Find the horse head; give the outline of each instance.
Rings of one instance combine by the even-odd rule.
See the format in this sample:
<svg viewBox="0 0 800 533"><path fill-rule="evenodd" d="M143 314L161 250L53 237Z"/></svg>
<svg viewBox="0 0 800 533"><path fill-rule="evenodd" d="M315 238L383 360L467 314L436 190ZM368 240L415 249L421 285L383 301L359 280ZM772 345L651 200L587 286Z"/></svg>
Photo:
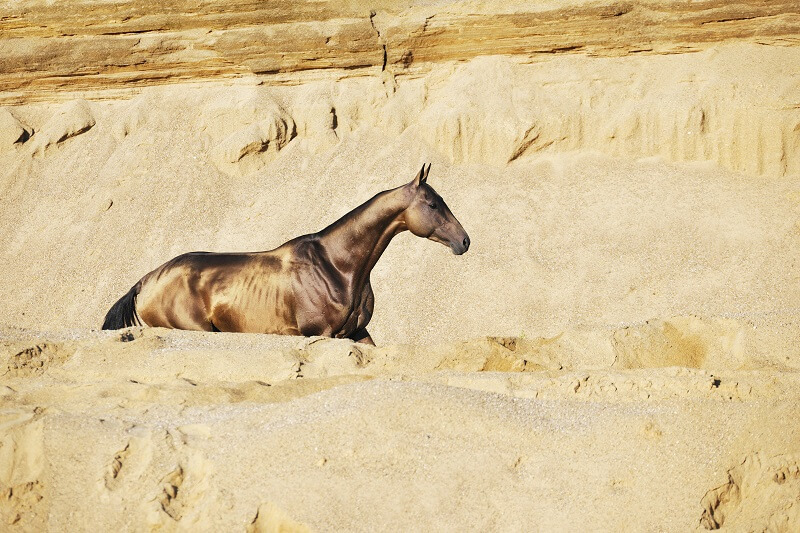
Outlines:
<svg viewBox="0 0 800 533"><path fill-rule="evenodd" d="M442 198L427 182L430 164L422 168L412 181L406 186L412 196L411 202L404 212L404 218L408 229L416 236L423 237L450 247L454 254L461 255L468 250L470 243L469 237L459 222L452 213Z"/></svg>

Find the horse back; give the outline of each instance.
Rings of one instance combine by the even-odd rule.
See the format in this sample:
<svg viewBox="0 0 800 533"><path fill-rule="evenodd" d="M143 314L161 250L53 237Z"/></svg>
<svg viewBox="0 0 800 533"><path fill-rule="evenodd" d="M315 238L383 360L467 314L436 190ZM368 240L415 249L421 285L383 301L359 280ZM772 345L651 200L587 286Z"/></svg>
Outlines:
<svg viewBox="0 0 800 533"><path fill-rule="evenodd" d="M142 278L142 286L137 307L140 316L148 325L184 329L211 331L264 332L276 332L293 331L286 288L289 284L286 279L284 262L279 253L226 253L192 252L174 258Z"/></svg>

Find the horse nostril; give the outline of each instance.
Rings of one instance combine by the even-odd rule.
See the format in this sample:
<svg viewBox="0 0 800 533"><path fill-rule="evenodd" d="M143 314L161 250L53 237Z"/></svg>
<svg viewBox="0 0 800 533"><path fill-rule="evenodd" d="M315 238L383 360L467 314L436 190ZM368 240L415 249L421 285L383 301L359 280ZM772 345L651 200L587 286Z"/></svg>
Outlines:
<svg viewBox="0 0 800 533"><path fill-rule="evenodd" d="M469 237L465 237L463 241L464 248L467 249L468 249L470 244L470 240Z"/></svg>

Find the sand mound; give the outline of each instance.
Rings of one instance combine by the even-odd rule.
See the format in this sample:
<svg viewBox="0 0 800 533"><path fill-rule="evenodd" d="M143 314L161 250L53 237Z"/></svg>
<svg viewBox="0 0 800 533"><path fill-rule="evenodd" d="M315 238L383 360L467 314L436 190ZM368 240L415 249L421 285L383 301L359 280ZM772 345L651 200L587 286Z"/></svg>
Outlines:
<svg viewBox="0 0 800 533"><path fill-rule="evenodd" d="M204 106L201 126L204 134L208 135L211 144L210 157L220 171L230 174L248 174L261 168L277 154L296 134L295 121L265 91L251 90L221 91Z"/></svg>
<svg viewBox="0 0 800 533"><path fill-rule="evenodd" d="M42 127L32 139L29 148L33 155L43 155L46 149L56 144L83 133L89 130L96 124L88 103L82 99L65 104L56 110L54 114Z"/></svg>
<svg viewBox="0 0 800 533"><path fill-rule="evenodd" d="M761 454L748 455L741 463L728 472L729 482L707 493L702 502L706 509L700 522L705 528L711 530L724 528L735 530L791 531L800 526L800 505L796 497L800 492L800 459L797 455L783 454L773 457L765 457Z"/></svg>
<svg viewBox="0 0 800 533"><path fill-rule="evenodd" d="M372 348L341 340L133 329L116 332L46 333L5 329L1 359L3 413L0 455L0 516L19 530L64 529L75 512L93 526L183 530L287 530L449 528L521 529L533 523L545 528L621 530L773 526L790 532L799 525L795 507L799 432L789 421L800 415L797 374L784 372L777 381L773 370L702 370L680 367L623 370L579 360L577 352L591 359L594 343L574 340L608 337L610 332L580 332L557 339L480 339L436 346L396 345ZM725 474L745 456L749 459Z"/></svg>
<svg viewBox="0 0 800 533"><path fill-rule="evenodd" d="M23 124L8 110L4 108L0 108L0 150L4 151L12 149L14 145L24 143L31 135L30 129Z"/></svg>

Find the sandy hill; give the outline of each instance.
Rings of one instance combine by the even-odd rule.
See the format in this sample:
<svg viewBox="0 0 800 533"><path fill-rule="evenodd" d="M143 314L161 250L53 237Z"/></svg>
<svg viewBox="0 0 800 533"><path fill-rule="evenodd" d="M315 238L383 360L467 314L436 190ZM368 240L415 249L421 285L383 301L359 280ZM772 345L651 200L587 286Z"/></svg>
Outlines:
<svg viewBox="0 0 800 533"><path fill-rule="evenodd" d="M84 0L72 3L17 0L0 8L0 531L392 531L401 530L584 531L799 530L800 507L800 291L800 9L795 2L502 2L267 2ZM405 234L394 240L371 275L377 306L370 328L376 349L338 340L139 329L98 332L107 308L144 274L182 251L265 250L326 225L376 193L409 181L423 162L432 162L430 180L472 237L471 250L458 258L440 245Z"/></svg>

